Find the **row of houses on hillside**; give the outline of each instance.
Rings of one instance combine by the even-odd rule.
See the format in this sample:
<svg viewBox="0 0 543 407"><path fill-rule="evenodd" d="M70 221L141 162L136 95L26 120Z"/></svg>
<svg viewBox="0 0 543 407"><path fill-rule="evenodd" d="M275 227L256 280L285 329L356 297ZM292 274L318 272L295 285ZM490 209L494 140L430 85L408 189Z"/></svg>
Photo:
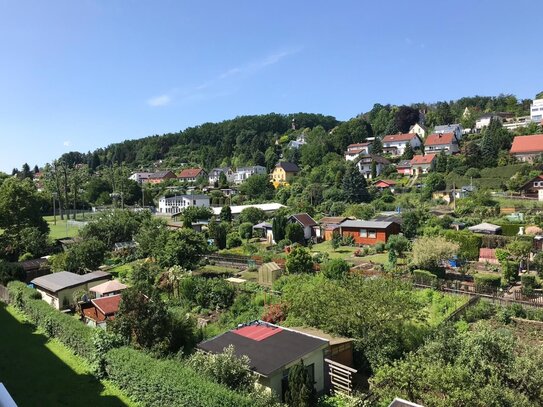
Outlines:
<svg viewBox="0 0 543 407"><path fill-rule="evenodd" d="M239 185L254 175L260 175L267 174L267 169L263 166L255 165L257 166L240 167L235 170L229 167L219 168L214 168L208 174L203 168L185 168L177 175L171 171L163 171L151 173L149 172L136 172L130 175L129 179L133 180L141 184L144 183L157 184L172 179L176 179L182 182L189 183L194 183L199 179L206 178L210 185L218 183L223 173L228 183ZM278 162L270 176L272 181L276 187L289 182L294 176L298 175L300 169L296 164L287 162Z"/></svg>

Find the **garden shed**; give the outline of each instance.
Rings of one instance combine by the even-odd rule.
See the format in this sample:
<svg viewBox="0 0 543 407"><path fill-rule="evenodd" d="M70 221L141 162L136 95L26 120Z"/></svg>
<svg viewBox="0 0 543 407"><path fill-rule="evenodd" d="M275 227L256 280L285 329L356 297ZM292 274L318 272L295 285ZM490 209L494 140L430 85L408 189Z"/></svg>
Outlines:
<svg viewBox="0 0 543 407"><path fill-rule="evenodd" d="M258 283L261 285L271 287L276 280L281 276L282 270L278 264L274 262L268 262L259 267L258 272Z"/></svg>
<svg viewBox="0 0 543 407"><path fill-rule="evenodd" d="M501 226L496 225L484 222L477 225L469 227L468 230L469 230L474 233L487 234L501 234L502 230Z"/></svg>

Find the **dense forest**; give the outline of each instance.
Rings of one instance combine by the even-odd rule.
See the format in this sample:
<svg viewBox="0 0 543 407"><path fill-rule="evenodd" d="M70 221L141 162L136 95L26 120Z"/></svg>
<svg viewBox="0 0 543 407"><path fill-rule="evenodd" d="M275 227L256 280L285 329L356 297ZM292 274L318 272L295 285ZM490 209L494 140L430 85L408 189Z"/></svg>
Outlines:
<svg viewBox="0 0 543 407"><path fill-rule="evenodd" d="M519 100L514 95L501 95L494 97L482 96L466 97L453 101L444 101L431 104L423 103L399 106L375 104L371 110L342 123L335 118L319 114L301 113L284 115L273 113L255 116L243 116L217 123L206 123L175 133L170 133L117 143L86 153L71 152L63 155L63 161L70 165L84 163L94 170L101 166L124 163L131 168L177 168L184 164L197 165L207 168L222 166L264 165L270 167L282 153L280 146L292 139L304 129L320 126L331 135L327 141L328 152L342 153L348 144L362 141L369 137L408 131L412 123L423 122L429 129L439 124L460 123L467 128L472 128L476 120L481 114L491 112L508 112L520 116L529 114L530 99Z"/></svg>

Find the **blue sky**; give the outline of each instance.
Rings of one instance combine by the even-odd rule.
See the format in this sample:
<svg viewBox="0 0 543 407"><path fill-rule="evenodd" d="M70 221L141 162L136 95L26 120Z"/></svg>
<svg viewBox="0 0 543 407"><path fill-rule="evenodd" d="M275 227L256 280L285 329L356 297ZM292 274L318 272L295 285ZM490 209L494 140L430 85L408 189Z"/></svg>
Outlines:
<svg viewBox="0 0 543 407"><path fill-rule="evenodd" d="M512 93L521 98L530 98L543 89L543 62L541 22L543 2L523 0L514 2L502 0L354 1L248 1L102 0L0 0L0 170L8 171L25 163L41 165L70 150L87 151L119 141L179 130L208 121L220 121L244 114L309 112L329 114L343 120L370 109L375 102L398 104L455 99L464 96Z"/></svg>

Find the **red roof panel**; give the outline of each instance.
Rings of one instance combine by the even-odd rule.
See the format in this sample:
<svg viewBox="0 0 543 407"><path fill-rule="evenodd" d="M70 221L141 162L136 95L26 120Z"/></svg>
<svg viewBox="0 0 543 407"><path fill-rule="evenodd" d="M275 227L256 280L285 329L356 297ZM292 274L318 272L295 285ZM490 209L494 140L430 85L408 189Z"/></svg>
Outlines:
<svg viewBox="0 0 543 407"><path fill-rule="evenodd" d="M252 325L248 326L245 326L241 328L233 330L232 332L241 336L257 341L261 341L282 331L282 329L278 327L265 325Z"/></svg>
<svg viewBox="0 0 543 407"><path fill-rule="evenodd" d="M409 133L405 134L385 135L382 141L383 142L406 142L411 140L416 137L417 137L417 134L413 133Z"/></svg>
<svg viewBox="0 0 543 407"><path fill-rule="evenodd" d="M425 146L434 145L447 145L453 143L455 137L454 133L439 133L435 134L432 134L428 136L425 142Z"/></svg>
<svg viewBox="0 0 543 407"><path fill-rule="evenodd" d="M511 153L532 153L543 152L543 134L535 134L537 135L518 136L514 138L510 152Z"/></svg>

